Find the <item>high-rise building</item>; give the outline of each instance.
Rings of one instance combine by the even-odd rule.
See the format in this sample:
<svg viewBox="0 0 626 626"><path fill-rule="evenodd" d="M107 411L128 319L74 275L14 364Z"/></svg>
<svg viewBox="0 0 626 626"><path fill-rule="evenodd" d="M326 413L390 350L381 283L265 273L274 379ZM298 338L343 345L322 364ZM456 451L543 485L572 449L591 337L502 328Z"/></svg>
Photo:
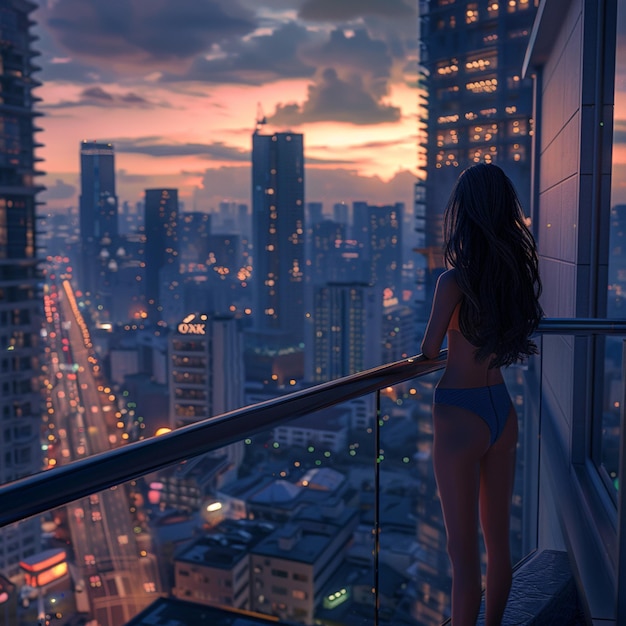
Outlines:
<svg viewBox="0 0 626 626"><path fill-rule="evenodd" d="M181 321L169 337L169 365L170 427L177 428L242 407L244 403L243 391L244 387L243 352L242 336L236 319L230 316L215 316L190 314ZM238 442L209 454L209 457L228 457L227 473L235 473L243 458L243 442Z"/></svg>
<svg viewBox="0 0 626 626"><path fill-rule="evenodd" d="M81 252L80 279L83 290L89 293L92 301L103 305L105 312L110 311L110 299L112 293L115 267L111 265L118 247L118 200L115 189L114 149L112 144L93 141L83 141L80 145L81 191L79 202L79 215Z"/></svg>
<svg viewBox="0 0 626 626"><path fill-rule="evenodd" d="M179 291L180 265L178 238L178 225L179 213L177 189L146 189L145 194L145 261L146 265L145 278L145 294L149 320L154 323L163 322L166 317L163 311L165 300L171 303L176 300L182 301ZM171 316L176 317L177 310L173 310Z"/></svg>
<svg viewBox="0 0 626 626"><path fill-rule="evenodd" d="M402 216L404 209L404 203L383 206L371 205L364 202L353 202L353 226L354 236L362 250L368 273L365 279L381 291L390 290L394 293L399 293L402 281Z"/></svg>
<svg viewBox="0 0 626 626"><path fill-rule="evenodd" d="M313 224L309 227L308 258L310 268L307 280L314 284L321 284L332 281L355 279L354 274L348 275L345 269L348 265L341 256L343 252L343 243L346 238L346 225L329 220L324 220Z"/></svg>
<svg viewBox="0 0 626 626"><path fill-rule="evenodd" d="M538 0L456 0L429 0L420 3L421 11L420 29L421 79L428 102L419 108L424 116L421 132L426 151L425 177L416 184L416 213L419 245L427 258L430 278L426 280L426 302L430 300L436 278L442 269L441 247L443 242L442 221L444 207L454 183L461 171L478 162L496 163L504 169L516 187L523 207L529 211L531 147L533 129L532 108L532 78L521 76L524 57L536 11Z"/></svg>
<svg viewBox="0 0 626 626"><path fill-rule="evenodd" d="M312 382L323 382L352 374L381 364L382 352L382 302L379 291L366 283L327 283L313 288L312 322L307 328L311 335L307 342L310 347L306 360L307 367L306 378Z"/></svg>
<svg viewBox="0 0 626 626"><path fill-rule="evenodd" d="M253 312L256 326L261 331L280 331L287 341L298 344L304 341L304 168L303 135L289 132L264 135L257 130L253 135L252 166L252 175L254 302Z"/></svg>
<svg viewBox="0 0 626 626"><path fill-rule="evenodd" d="M36 54L30 47L34 37L28 32L33 23L29 14L37 8L34 3L24 0L6 0L0 6L0 56L2 95L0 108L3 148L0 152L0 299L0 349L2 353L0 373L0 411L2 422L2 436L0 440L0 482L5 483L40 471L42 467L40 436L41 415L38 391L34 388L39 372L40 293L38 288L39 276L36 242L36 194L41 188L35 184L34 132L33 88L40 84L32 77L37 69L31 61ZM12 577L18 573L20 560L39 551L40 523L37 517L0 530L0 572Z"/></svg>
<svg viewBox="0 0 626 626"><path fill-rule="evenodd" d="M337 222L347 225L349 224L349 209L348 205L344 202L342 202L333 204L333 219Z"/></svg>
<svg viewBox="0 0 626 626"><path fill-rule="evenodd" d="M323 211L323 202L308 202L306 205L306 218L307 226L311 227L323 221L324 220Z"/></svg>
<svg viewBox="0 0 626 626"><path fill-rule="evenodd" d="M195 212L185 212L180 217L179 237L181 257L181 263L187 266L197 264L202 264L206 263L208 256L208 243L211 232L211 228L212 224L211 215L207 213L194 211Z"/></svg>

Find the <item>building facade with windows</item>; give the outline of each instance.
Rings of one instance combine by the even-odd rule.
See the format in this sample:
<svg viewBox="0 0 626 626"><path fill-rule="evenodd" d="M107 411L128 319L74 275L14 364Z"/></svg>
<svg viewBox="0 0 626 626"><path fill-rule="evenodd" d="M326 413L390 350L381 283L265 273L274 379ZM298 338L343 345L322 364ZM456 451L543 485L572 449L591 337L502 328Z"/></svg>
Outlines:
<svg viewBox="0 0 626 626"><path fill-rule="evenodd" d="M37 8L33 2L9 0L0 4L0 65L3 69L0 81L2 97L0 101L0 206L0 430L0 484L43 470L40 436L41 418L40 396L36 388L40 374L40 358L41 296L36 241L36 194L42 188L35 184L35 119L33 90L40 83L33 77L38 68L32 62L37 53L30 46L35 37L29 32L33 23L30 14ZM34 518L3 529L0 533L0 573L11 578L19 572L19 561L39 551L40 531L38 518Z"/></svg>
<svg viewBox="0 0 626 626"><path fill-rule="evenodd" d="M114 287L114 273L116 269L116 255L119 244L118 217L118 201L115 184L115 169L114 146L110 143L84 140L80 145L80 173L81 191L79 201L80 247L81 245L80 270L82 287L90 296L95 305L100 304L104 307L105 314L111 311L111 298Z"/></svg>
<svg viewBox="0 0 626 626"><path fill-rule="evenodd" d="M321 382L349 375L380 364L382 356L382 296L376 288L368 284L346 282L314 286L311 320L307 328L309 349L306 357L307 369L306 378L313 382Z"/></svg>
<svg viewBox="0 0 626 626"><path fill-rule="evenodd" d="M175 301L182 305L180 283L179 230L178 189L146 189L144 207L145 213L145 296L147 307L148 319L154 324L166 322L175 323L177 310L173 306ZM170 316L164 309L166 300L169 308L173 310Z"/></svg>
<svg viewBox="0 0 626 626"><path fill-rule="evenodd" d="M298 345L304 342L304 227L304 158L303 135L289 132L263 134L258 130L252 135L252 195L254 315L255 326L261 331L277 331L283 334L285 342Z"/></svg>
<svg viewBox="0 0 626 626"><path fill-rule="evenodd" d="M420 250L427 260L427 276L425 282L425 301L430 302L436 279L443 268L443 259L440 253L443 240L443 210L456 179L462 170L478 162L495 163L504 169L516 187L523 207L528 210L530 195L530 170L533 130L532 79L522 76L522 64L539 0L428 0L420 3L420 96L421 133L424 139L425 165L416 186L415 209Z"/></svg>
<svg viewBox="0 0 626 626"><path fill-rule="evenodd" d="M244 405L243 391L244 385L242 335L234 318L230 316L210 316L203 314L191 314L182 319L168 339L170 426L173 429L234 410ZM228 461L227 467L219 469L222 475L219 484L234 476L243 459L243 442L239 441L208 455L226 457Z"/></svg>

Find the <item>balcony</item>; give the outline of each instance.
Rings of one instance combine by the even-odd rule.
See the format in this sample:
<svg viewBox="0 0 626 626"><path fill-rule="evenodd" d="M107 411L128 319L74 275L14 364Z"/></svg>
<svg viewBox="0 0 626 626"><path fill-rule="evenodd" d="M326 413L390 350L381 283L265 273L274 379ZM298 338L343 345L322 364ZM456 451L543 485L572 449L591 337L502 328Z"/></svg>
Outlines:
<svg viewBox="0 0 626 626"><path fill-rule="evenodd" d="M72 576L66 581L68 597L89 594L90 612L104 624L143 624L142 615L171 610L180 616L204 611L217 625L220 612L229 609L245 613L253 624L271 618L285 623L362 624L441 624L449 609L449 567L445 549L445 535L432 473L430 412L431 394L446 357L445 350L431 362L421 355L254 405L77 461L0 487L0 526L40 515L58 519L57 537L71 537ZM537 526L543 514L538 496L540 472L550 472L563 489L575 488L563 465L564 451L545 447L555 445L551 426L541 423L543 361L550 356L545 350L524 368L509 368L507 384L519 412L520 433L511 541L518 566L504 624L582 624L590 609L585 572L572 573L567 548L542 550L537 544ZM607 320L543 320L541 335L575 336L579 340L626 334L626 323ZM274 429L291 425L309 439L281 447ZM354 401L374 407L367 422L356 427ZM615 605L626 592L605 590L606 601ZM624 449L624 429L618 429L615 444Z"/></svg>

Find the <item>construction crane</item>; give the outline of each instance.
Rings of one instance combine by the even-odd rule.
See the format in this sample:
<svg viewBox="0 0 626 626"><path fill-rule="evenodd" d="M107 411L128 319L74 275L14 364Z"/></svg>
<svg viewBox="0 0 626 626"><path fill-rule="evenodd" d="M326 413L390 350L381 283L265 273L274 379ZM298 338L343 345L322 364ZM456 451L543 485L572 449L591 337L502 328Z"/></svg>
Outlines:
<svg viewBox="0 0 626 626"><path fill-rule="evenodd" d="M262 105L259 101L257 104L257 110L255 124L255 133L260 132L263 125L267 125L267 119L263 111Z"/></svg>

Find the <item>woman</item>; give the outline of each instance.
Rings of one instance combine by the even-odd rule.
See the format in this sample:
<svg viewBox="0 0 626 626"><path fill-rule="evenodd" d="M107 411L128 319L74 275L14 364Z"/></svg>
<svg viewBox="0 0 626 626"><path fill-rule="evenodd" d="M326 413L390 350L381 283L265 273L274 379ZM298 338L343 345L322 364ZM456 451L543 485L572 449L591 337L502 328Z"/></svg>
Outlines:
<svg viewBox="0 0 626 626"><path fill-rule="evenodd" d="M485 625L493 626L501 623L512 580L509 538L510 514L518 430L516 415L499 369L537 352L536 345L528 338L536 329L543 312L538 300L541 291L536 248L512 183L500 168L491 164L479 164L462 172L453 190L444 214L445 257L448 270L441 275L437 283L430 317L422 345L422 352L428 358L436 358L447 333L448 349L447 365L435 391L433 410L434 435L433 460L447 534L447 546L453 572L452 593L452 626L474 625L479 611L481 594L481 578L478 525L480 519L487 553Z"/></svg>

